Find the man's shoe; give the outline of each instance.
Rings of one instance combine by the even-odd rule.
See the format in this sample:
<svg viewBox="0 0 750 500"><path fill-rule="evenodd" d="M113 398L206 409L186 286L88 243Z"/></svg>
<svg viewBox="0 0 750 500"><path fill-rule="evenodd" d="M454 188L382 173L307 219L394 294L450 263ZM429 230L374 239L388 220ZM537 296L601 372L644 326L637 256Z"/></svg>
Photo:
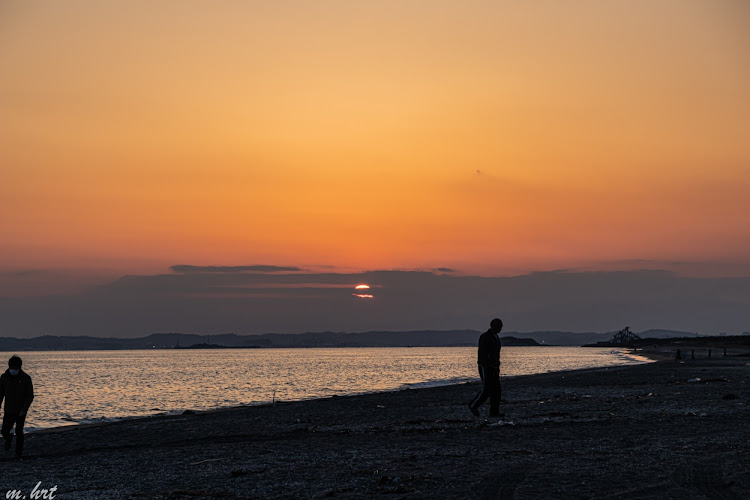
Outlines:
<svg viewBox="0 0 750 500"><path fill-rule="evenodd" d="M471 403L468 403L467 405L472 414L476 417L480 417L480 414L478 410L471 405Z"/></svg>
<svg viewBox="0 0 750 500"><path fill-rule="evenodd" d="M505 414L504 413L494 412L490 412L489 416L491 417L495 417L504 418L505 416Z"/></svg>

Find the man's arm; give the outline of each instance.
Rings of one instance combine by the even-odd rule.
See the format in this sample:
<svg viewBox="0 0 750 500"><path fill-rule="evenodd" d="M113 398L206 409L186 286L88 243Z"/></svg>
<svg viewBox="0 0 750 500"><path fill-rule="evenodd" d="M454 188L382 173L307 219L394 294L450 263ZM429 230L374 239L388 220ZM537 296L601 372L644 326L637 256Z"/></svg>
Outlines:
<svg viewBox="0 0 750 500"><path fill-rule="evenodd" d="M5 392L4 387L3 378L1 374L0 377L0 404L1 406L5 395L4 392Z"/></svg>
<svg viewBox="0 0 750 500"><path fill-rule="evenodd" d="M487 340L485 335L481 335L479 339L478 346L479 356L478 354L479 362L484 366L488 366L489 355L489 348Z"/></svg>
<svg viewBox="0 0 750 500"><path fill-rule="evenodd" d="M34 398L33 385L30 375L28 378L28 387L27 387L24 401L21 413L24 414L27 412Z"/></svg>

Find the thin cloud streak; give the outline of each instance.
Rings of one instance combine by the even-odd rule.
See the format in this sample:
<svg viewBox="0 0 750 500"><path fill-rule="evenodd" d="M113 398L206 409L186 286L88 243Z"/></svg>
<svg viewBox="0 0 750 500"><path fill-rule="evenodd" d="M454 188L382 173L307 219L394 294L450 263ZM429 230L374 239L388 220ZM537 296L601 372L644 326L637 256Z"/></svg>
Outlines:
<svg viewBox="0 0 750 500"><path fill-rule="evenodd" d="M304 271L301 268L293 266L259 265L237 266L206 266L184 265L175 265L170 267L171 270L177 273L264 273L287 272L295 272Z"/></svg>

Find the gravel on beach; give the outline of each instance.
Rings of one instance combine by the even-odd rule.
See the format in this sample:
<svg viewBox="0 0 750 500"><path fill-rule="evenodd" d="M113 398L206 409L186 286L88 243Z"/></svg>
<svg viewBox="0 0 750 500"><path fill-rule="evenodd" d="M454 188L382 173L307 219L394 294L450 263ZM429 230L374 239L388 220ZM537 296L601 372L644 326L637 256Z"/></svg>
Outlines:
<svg viewBox="0 0 750 500"><path fill-rule="evenodd" d="M107 424L61 428L27 434L23 462L7 457L0 460L0 499L13 489L31 499L45 490L59 499L176 498L521 498L746 498L750 483L750 357L723 357L708 359L658 362L633 366L517 377L503 380L503 418L474 418L465 405L480 387L476 383L203 412L125 420Z"/></svg>

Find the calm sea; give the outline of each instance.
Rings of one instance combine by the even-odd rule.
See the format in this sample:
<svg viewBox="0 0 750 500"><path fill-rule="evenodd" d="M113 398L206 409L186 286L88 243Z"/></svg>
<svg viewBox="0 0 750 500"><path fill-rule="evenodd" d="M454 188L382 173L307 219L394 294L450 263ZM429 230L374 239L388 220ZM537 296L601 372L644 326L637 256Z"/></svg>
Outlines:
<svg viewBox="0 0 750 500"><path fill-rule="evenodd" d="M287 401L449 384L477 379L476 347L428 348L355 348L171 350L21 352L25 370L33 377L36 397L27 418L27 429L32 430L72 424L107 421L136 416L179 413L187 409L201 410L232 406L265 404L275 400ZM507 376L648 362L623 350L607 348L554 347L505 347L502 351L502 375ZM0 353L0 360L8 359L12 353Z"/></svg>

